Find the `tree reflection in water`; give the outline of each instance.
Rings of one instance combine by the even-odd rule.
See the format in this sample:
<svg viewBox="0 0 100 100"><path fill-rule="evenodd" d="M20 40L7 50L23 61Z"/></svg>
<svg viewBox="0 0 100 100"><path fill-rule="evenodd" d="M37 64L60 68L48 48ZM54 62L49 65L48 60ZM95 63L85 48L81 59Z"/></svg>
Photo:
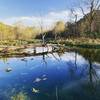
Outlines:
<svg viewBox="0 0 100 100"><path fill-rule="evenodd" d="M34 60L30 60L30 56L29 59L25 57L25 60L23 57L23 61L26 63L30 64L30 65L34 63L34 65L33 67L38 64L39 64L39 67L35 67L39 70L37 74L36 69L32 70L27 70L32 66L26 67L28 68L22 66L22 68L26 68L25 72L29 71L29 75L28 73L26 76L24 75L23 79L26 77L26 81L29 77L29 80L25 82L28 84L29 82L29 88L34 88L36 84L36 86L40 86L40 83L42 87L40 87L40 88L45 90L43 87L45 87L45 85L49 85L53 87L52 88L46 87L46 91L47 89L49 92L49 88L51 90L50 93L47 94L44 92L41 94L42 90L38 96L38 97L32 95L32 98L38 98L40 98L36 100L41 100L41 96L39 97L39 96L43 94L44 96L43 98L47 97L48 99L45 100L49 100L88 100L99 100L100 94L100 89L99 87L100 83L98 69L99 71L99 64L97 68L97 65L94 63L100 63L100 50L79 49L74 49L76 50L71 50L66 52L66 50L61 50L58 52L46 54L43 54L36 58L36 60L34 56ZM19 90L18 93L18 94L13 95L12 98L13 100L17 100L14 98L27 98L26 94L22 93L21 94ZM41 79L44 80L40 82L39 79L38 80L39 82L32 82L32 87L30 85L30 81L32 77L32 80L34 76L34 80L35 79L40 78L44 75L46 76ZM82 57L86 62L82 62L83 65L79 64L80 58L78 57ZM6 58L3 63L7 63L8 62ZM53 59L54 65L51 64L51 62ZM22 83L22 85L26 86L26 87L28 86ZM67 58L71 56L72 58L73 59ZM66 54L68 54L72 54L69 56ZM43 66L41 69L40 66ZM18 71L15 68L16 72ZM56 67L60 67L59 69ZM23 71L24 69L20 70ZM16 79L16 76L15 78L12 79ZM83 63L87 63L85 64L83 64ZM49 66L50 67L50 71L49 68ZM35 75L36 72L36 76L33 75ZM48 79L51 78L51 80ZM52 82L53 80L54 84ZM27 95L30 96L30 94ZM64 59L62 58L65 57ZM38 62L36 61L39 60ZM51 76L48 75L50 74ZM19 61L18 63L20 63ZM23 64L22 62L21 64ZM42 69L43 67L43 71ZM49 69L49 73L48 72ZM19 82L19 80L17 81ZM23 82L23 80L21 81ZM21 83L17 83L19 84ZM52 92L54 93L51 93ZM53 98L55 99L52 99Z"/></svg>
<svg viewBox="0 0 100 100"><path fill-rule="evenodd" d="M89 66L88 70L89 69L88 73L89 71L89 79L91 84L93 84L93 81L97 81L99 79L99 75L98 77L95 66L93 66L94 61L95 62L100 63L100 58L99 60L100 55L99 57L100 51L100 50L92 50L86 49L81 51L80 49L80 54L82 54L84 58L88 61L89 65L88 68Z"/></svg>

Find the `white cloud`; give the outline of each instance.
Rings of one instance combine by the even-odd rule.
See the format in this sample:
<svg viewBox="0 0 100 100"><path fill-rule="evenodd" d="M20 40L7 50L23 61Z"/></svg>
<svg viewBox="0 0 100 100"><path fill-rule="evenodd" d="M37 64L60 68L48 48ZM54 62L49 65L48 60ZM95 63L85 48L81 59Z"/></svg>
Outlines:
<svg viewBox="0 0 100 100"><path fill-rule="evenodd" d="M49 57L53 58L52 59L52 60L56 60L54 57L55 55L57 59L60 59L61 58L62 61L71 62L69 61L74 62L75 62L75 53L73 52L69 52L71 53L65 52L67 53L63 54L60 58L59 55L56 53L54 53L54 56L50 54ZM80 66L84 64L87 64L87 62L81 55L77 54L77 64Z"/></svg>
<svg viewBox="0 0 100 100"><path fill-rule="evenodd" d="M0 20L1 21L7 24L12 25L17 22L21 22L26 25L31 26L37 26L35 27L40 26L41 21L42 21L42 25L45 27L49 27L49 28L54 25L54 23L60 20L66 22L70 20L72 16L70 13L70 10L62 10L64 11L54 12L49 12L48 14L41 16L43 17L37 16L28 16L14 17L4 19ZM77 8L76 13L77 13L79 18L81 18L83 16L80 10L78 9Z"/></svg>

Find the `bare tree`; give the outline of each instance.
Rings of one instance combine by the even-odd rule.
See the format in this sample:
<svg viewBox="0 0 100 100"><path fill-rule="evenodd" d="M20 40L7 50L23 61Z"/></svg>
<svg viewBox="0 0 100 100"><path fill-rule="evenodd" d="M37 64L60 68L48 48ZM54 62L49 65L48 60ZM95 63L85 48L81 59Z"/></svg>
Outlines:
<svg viewBox="0 0 100 100"><path fill-rule="evenodd" d="M65 28L65 23L63 21L60 21L56 22L56 24L53 30L54 36L55 36L55 40L57 40L57 36L58 36L62 35L60 33L64 32Z"/></svg>
<svg viewBox="0 0 100 100"><path fill-rule="evenodd" d="M39 22L40 28L40 32L42 36L42 43L44 47L45 43L45 39L46 33L44 30L44 26L43 23L44 25L43 20L40 14L40 24Z"/></svg>
<svg viewBox="0 0 100 100"><path fill-rule="evenodd" d="M82 0L82 1L86 6L87 10L89 10L89 14L85 13L85 9L84 11L83 7L80 7L83 14L86 18L87 22L88 20L89 26L89 32L91 32L92 33L94 29L93 28L93 23L95 19L97 12L97 10L100 10L100 0Z"/></svg>
<svg viewBox="0 0 100 100"><path fill-rule="evenodd" d="M71 9L71 12L74 18L74 22L75 26L74 24L74 30L73 30L76 36L77 32L77 27L78 15L74 9Z"/></svg>

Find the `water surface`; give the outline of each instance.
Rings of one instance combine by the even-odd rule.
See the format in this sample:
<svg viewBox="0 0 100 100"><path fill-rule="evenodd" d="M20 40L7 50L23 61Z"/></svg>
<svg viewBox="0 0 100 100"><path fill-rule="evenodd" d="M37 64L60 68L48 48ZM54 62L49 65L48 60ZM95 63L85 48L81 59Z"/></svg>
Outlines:
<svg viewBox="0 0 100 100"><path fill-rule="evenodd" d="M99 82L100 74L100 50L97 50L79 49L77 50L68 52L47 54L47 55L34 56L21 58L22 57L16 58L17 57L9 58L1 58L0 61L0 100L100 100L100 80ZM10 68L11 70L9 71L6 70Z"/></svg>

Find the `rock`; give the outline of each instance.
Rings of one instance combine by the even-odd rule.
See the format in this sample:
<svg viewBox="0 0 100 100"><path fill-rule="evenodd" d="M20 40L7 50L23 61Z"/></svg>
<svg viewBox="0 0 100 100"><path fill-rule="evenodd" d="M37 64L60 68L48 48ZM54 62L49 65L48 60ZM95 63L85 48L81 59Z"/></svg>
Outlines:
<svg viewBox="0 0 100 100"><path fill-rule="evenodd" d="M37 83L41 81L43 79L37 78L36 78L34 82L35 83Z"/></svg>
<svg viewBox="0 0 100 100"><path fill-rule="evenodd" d="M42 77L46 77L45 73Z"/></svg>
<svg viewBox="0 0 100 100"><path fill-rule="evenodd" d="M27 62L28 61L24 58L22 58L21 61L23 61Z"/></svg>
<svg viewBox="0 0 100 100"><path fill-rule="evenodd" d="M34 87L32 90L33 93L39 93L39 90L35 89Z"/></svg>
<svg viewBox="0 0 100 100"><path fill-rule="evenodd" d="M47 78L43 78L43 81L47 80Z"/></svg>
<svg viewBox="0 0 100 100"><path fill-rule="evenodd" d="M13 71L12 70L12 68L8 68L4 71L9 72Z"/></svg>

